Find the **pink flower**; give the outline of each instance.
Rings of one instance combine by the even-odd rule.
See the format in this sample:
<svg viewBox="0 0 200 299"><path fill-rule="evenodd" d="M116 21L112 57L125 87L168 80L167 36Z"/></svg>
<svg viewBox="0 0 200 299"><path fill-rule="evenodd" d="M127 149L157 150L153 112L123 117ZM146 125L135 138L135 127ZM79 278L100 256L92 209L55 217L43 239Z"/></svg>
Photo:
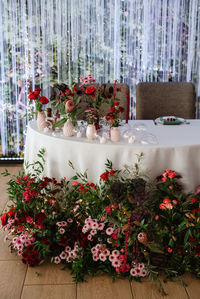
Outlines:
<svg viewBox="0 0 200 299"><path fill-rule="evenodd" d="M121 263L119 260L115 259L112 261L112 266L115 267L120 267Z"/></svg>
<svg viewBox="0 0 200 299"><path fill-rule="evenodd" d="M65 233L65 229L64 228L60 228L59 230L60 234L64 234Z"/></svg>
<svg viewBox="0 0 200 299"><path fill-rule="evenodd" d="M60 258L62 259L66 259L67 255L67 254L64 250L62 253L61 251Z"/></svg>
<svg viewBox="0 0 200 299"><path fill-rule="evenodd" d="M97 251L96 247L92 247L94 248L91 248L91 251L94 255Z"/></svg>
<svg viewBox="0 0 200 299"><path fill-rule="evenodd" d="M162 177L162 181L166 181L168 179L166 177Z"/></svg>
<svg viewBox="0 0 200 299"><path fill-rule="evenodd" d="M108 244L112 244L112 242L110 238L107 238L107 242Z"/></svg>
<svg viewBox="0 0 200 299"><path fill-rule="evenodd" d="M99 255L99 259L102 261L106 261L107 258L106 257L104 254L100 253Z"/></svg>
<svg viewBox="0 0 200 299"><path fill-rule="evenodd" d="M58 264L62 261L61 260L58 256L54 258L54 263Z"/></svg>
<svg viewBox="0 0 200 299"><path fill-rule="evenodd" d="M62 222L57 222L56 225L60 227L62 226Z"/></svg>
<svg viewBox="0 0 200 299"><path fill-rule="evenodd" d="M70 246L66 246L65 248L65 252L70 252L71 251L71 247Z"/></svg>
<svg viewBox="0 0 200 299"><path fill-rule="evenodd" d="M131 276L136 277L137 275L137 274L136 270L132 268L130 271Z"/></svg>
<svg viewBox="0 0 200 299"><path fill-rule="evenodd" d="M74 221L70 218L68 218L67 221L68 223L72 223Z"/></svg>
<svg viewBox="0 0 200 299"><path fill-rule="evenodd" d="M116 258L116 257L112 255L109 256L109 261L112 262L117 259Z"/></svg>
<svg viewBox="0 0 200 299"><path fill-rule="evenodd" d="M97 229L98 227L98 223L94 222L91 224L91 228L93 229Z"/></svg>
<svg viewBox="0 0 200 299"><path fill-rule="evenodd" d="M166 169L167 170L165 170L167 174L168 172L168 174L172 172L171 169Z"/></svg>
<svg viewBox="0 0 200 299"><path fill-rule="evenodd" d="M157 214L155 217L156 222L159 218L159 216Z"/></svg>
<svg viewBox="0 0 200 299"><path fill-rule="evenodd" d="M172 209L173 207L171 203L167 204L165 204L167 210L168 209Z"/></svg>
<svg viewBox="0 0 200 299"><path fill-rule="evenodd" d="M88 240L91 241L92 241L92 235L90 233L87 237Z"/></svg>
<svg viewBox="0 0 200 299"><path fill-rule="evenodd" d="M140 273L141 278L142 277L145 277L147 274L147 272L144 268Z"/></svg>
<svg viewBox="0 0 200 299"><path fill-rule="evenodd" d="M93 260L95 261L99 260L99 257L97 255L93 255Z"/></svg>
<svg viewBox="0 0 200 299"><path fill-rule="evenodd" d="M177 203L178 205L178 201L177 200L173 200L172 203L176 205Z"/></svg>
<svg viewBox="0 0 200 299"><path fill-rule="evenodd" d="M110 255L110 251L107 249L105 249L103 253L105 254L103 255L109 256Z"/></svg>
<svg viewBox="0 0 200 299"><path fill-rule="evenodd" d="M160 205L160 209L166 209L166 207L164 203L161 203Z"/></svg>
<svg viewBox="0 0 200 299"><path fill-rule="evenodd" d="M94 229L90 231L91 236L92 235L96 235L97 234L97 230Z"/></svg>
<svg viewBox="0 0 200 299"><path fill-rule="evenodd" d="M111 227L108 227L106 230L106 234L108 235L112 235L114 231L115 230Z"/></svg>
<svg viewBox="0 0 200 299"><path fill-rule="evenodd" d="M105 225L104 223L100 223L98 227L98 230L103 230Z"/></svg>
<svg viewBox="0 0 200 299"><path fill-rule="evenodd" d="M113 255L116 257L118 257L120 254L119 250L113 250L112 252L112 256Z"/></svg>
<svg viewBox="0 0 200 299"><path fill-rule="evenodd" d="M34 218L29 216L26 217L26 222L28 223L32 223L34 220Z"/></svg>
<svg viewBox="0 0 200 299"><path fill-rule="evenodd" d="M61 223L63 227L64 225L64 227L67 226L67 222L66 221L62 221Z"/></svg>

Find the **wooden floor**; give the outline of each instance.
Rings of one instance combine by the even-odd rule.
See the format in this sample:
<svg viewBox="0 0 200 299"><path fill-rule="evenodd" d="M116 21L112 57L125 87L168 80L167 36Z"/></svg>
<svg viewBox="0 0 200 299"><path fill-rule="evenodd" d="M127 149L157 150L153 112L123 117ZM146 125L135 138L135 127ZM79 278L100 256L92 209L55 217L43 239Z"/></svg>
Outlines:
<svg viewBox="0 0 200 299"><path fill-rule="evenodd" d="M21 262L21 259L13 253L9 253L7 244L4 241L4 232L0 229L0 299L52 299L137 299L158 299L162 298L161 294L157 291L157 287L153 284L147 281L140 283L134 281L131 283L127 280L118 280L113 283L110 277L104 275L93 278L88 277L87 282L82 283L75 285L69 271L62 271L58 265L47 263L33 268L29 268ZM186 288L179 282L169 282L163 285L168 295L166 298L177 299L200 299L200 281L189 275L184 275L184 280L187 284ZM5 209L8 199L6 191L7 186L6 183L8 179L0 176L0 213ZM10 166L0 165L0 173L6 168L13 174L17 174L20 167L16 165Z"/></svg>

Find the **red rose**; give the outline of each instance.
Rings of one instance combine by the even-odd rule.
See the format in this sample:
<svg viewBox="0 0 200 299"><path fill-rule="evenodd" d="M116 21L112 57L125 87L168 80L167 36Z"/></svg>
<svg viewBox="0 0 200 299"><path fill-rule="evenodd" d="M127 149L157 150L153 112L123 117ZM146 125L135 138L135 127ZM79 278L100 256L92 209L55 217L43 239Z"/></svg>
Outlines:
<svg viewBox="0 0 200 299"><path fill-rule="evenodd" d="M9 217L13 218L12 217L14 218L16 211L14 210L9 210L8 213Z"/></svg>
<svg viewBox="0 0 200 299"><path fill-rule="evenodd" d="M66 89L66 91L64 91L68 94L71 93L71 89Z"/></svg>
<svg viewBox="0 0 200 299"><path fill-rule="evenodd" d="M168 174L169 179L170 178L174 178L176 175L176 173L174 171Z"/></svg>
<svg viewBox="0 0 200 299"><path fill-rule="evenodd" d="M92 86L88 86L90 87L87 87L85 91L87 93L85 94L92 95L93 95L96 89L96 87Z"/></svg>
<svg viewBox="0 0 200 299"><path fill-rule="evenodd" d="M64 98L65 94L64 92L60 94L62 95L60 96L63 96Z"/></svg>
<svg viewBox="0 0 200 299"><path fill-rule="evenodd" d="M40 97L40 101L42 104L46 104L50 101L44 96L41 96L43 97Z"/></svg>
<svg viewBox="0 0 200 299"><path fill-rule="evenodd" d="M101 173L100 179L101 177L103 181L108 181L109 176L109 172L107 171L105 172L102 174Z"/></svg>
<svg viewBox="0 0 200 299"><path fill-rule="evenodd" d="M114 104L114 106L118 106L119 104L119 102L115 101Z"/></svg>
<svg viewBox="0 0 200 299"><path fill-rule="evenodd" d="M115 113L116 109L113 107L108 111L111 113Z"/></svg>
<svg viewBox="0 0 200 299"><path fill-rule="evenodd" d="M115 174L115 170L111 170L110 173L111 175Z"/></svg>
<svg viewBox="0 0 200 299"><path fill-rule="evenodd" d="M7 213L4 213L1 217L1 222L2 226L5 226L7 223Z"/></svg>
<svg viewBox="0 0 200 299"><path fill-rule="evenodd" d="M120 113L124 112L124 108L120 106L118 109L118 113Z"/></svg>
<svg viewBox="0 0 200 299"><path fill-rule="evenodd" d="M196 198L191 198L190 201L191 199L192 203L196 203Z"/></svg>
<svg viewBox="0 0 200 299"><path fill-rule="evenodd" d="M28 98L32 100L35 100L39 97L33 92L31 92L28 97Z"/></svg>

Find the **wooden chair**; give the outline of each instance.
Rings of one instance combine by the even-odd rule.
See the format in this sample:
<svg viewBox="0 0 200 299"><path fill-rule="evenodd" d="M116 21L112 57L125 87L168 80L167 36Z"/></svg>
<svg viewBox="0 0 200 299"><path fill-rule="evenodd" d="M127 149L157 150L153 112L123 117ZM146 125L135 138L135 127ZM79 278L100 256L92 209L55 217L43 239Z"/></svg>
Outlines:
<svg viewBox="0 0 200 299"><path fill-rule="evenodd" d="M187 119L195 119L195 88L192 83L182 82L155 82L151 83L143 82L136 85L136 119L155 119L160 116L174 116L181 117Z"/></svg>

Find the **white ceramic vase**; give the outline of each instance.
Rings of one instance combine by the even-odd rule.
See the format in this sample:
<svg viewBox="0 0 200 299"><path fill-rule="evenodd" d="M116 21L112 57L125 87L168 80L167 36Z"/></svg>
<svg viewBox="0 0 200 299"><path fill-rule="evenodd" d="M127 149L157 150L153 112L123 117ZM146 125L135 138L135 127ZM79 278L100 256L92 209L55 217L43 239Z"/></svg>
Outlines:
<svg viewBox="0 0 200 299"><path fill-rule="evenodd" d="M46 121L46 117L44 111L41 111L37 113L37 127L39 131L42 131L45 127L46 129L48 125Z"/></svg>
<svg viewBox="0 0 200 299"><path fill-rule="evenodd" d="M94 124L90 124L87 126L86 133L86 137L90 140L91 140L95 139L96 129Z"/></svg>
<svg viewBox="0 0 200 299"><path fill-rule="evenodd" d="M70 137L74 135L74 125L72 123L71 119L68 119L65 123L63 129L63 133L65 137Z"/></svg>
<svg viewBox="0 0 200 299"><path fill-rule="evenodd" d="M110 138L112 142L119 142L120 140L120 132L118 128L119 127L112 127L110 131Z"/></svg>

